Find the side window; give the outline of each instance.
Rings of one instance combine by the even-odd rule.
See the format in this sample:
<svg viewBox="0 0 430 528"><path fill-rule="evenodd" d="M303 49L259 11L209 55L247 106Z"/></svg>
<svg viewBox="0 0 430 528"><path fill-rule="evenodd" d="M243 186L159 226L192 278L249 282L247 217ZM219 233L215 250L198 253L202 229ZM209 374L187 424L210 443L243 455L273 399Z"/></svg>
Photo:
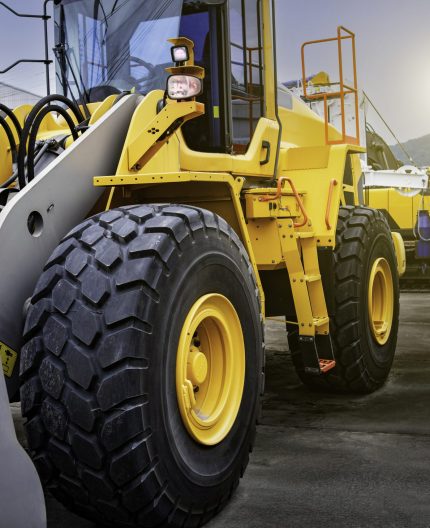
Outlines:
<svg viewBox="0 0 430 528"><path fill-rule="evenodd" d="M179 34L192 40L195 46L195 63L205 69L205 76L203 84L203 93L198 97L198 101L205 104L205 114L184 124L182 129L186 142L191 149L206 152L230 152L229 124L227 102L225 77L231 78L225 71L225 43L224 39L225 31L223 20L224 6L216 5L200 6L194 2L189 5L185 4L180 26Z"/></svg>
<svg viewBox="0 0 430 528"><path fill-rule="evenodd" d="M259 29L260 19L257 0L230 0L230 35L232 78L232 118L233 126L232 141L235 153L245 153L259 119L262 115L263 101L264 96L261 33Z"/></svg>

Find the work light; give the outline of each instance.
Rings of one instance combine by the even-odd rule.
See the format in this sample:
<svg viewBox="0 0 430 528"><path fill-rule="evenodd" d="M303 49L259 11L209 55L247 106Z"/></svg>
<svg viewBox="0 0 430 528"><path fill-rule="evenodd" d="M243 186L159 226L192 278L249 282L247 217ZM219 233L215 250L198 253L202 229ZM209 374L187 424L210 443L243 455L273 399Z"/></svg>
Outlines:
<svg viewBox="0 0 430 528"><path fill-rule="evenodd" d="M189 51L187 47L188 46L175 46L171 48L171 50L172 60L176 63L183 63L189 60Z"/></svg>

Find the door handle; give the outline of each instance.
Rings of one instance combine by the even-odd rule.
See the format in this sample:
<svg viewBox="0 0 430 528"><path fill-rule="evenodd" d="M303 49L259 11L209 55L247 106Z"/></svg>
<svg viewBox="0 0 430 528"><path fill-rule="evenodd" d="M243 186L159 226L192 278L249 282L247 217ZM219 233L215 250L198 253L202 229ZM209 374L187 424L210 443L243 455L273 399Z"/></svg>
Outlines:
<svg viewBox="0 0 430 528"><path fill-rule="evenodd" d="M270 142L266 141L263 141L262 144L262 149L266 149L266 156L264 160L260 161L260 166L265 165L269 163L271 154L271 146Z"/></svg>

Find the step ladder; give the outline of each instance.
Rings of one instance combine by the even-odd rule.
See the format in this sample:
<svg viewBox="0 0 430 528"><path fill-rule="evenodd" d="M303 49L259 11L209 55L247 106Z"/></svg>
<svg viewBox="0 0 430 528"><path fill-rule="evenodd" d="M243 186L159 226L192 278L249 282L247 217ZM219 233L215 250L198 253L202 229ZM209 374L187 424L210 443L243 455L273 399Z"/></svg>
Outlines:
<svg viewBox="0 0 430 528"><path fill-rule="evenodd" d="M336 364L329 329L329 320L318 259L317 244L314 231L298 231L292 222L286 222L280 229L280 238L284 261L287 268L295 306L297 318L300 344L305 372L312 375L320 375L326 373L334 368Z"/></svg>

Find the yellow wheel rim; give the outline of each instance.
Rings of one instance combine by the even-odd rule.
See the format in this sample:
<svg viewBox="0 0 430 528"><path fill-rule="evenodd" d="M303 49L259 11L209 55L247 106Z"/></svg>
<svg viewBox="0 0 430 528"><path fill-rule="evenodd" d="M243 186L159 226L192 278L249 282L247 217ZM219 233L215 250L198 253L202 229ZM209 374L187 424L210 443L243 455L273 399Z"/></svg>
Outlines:
<svg viewBox="0 0 430 528"><path fill-rule="evenodd" d="M186 318L180 337L177 354L176 373L176 389L178 403L183 422L191 436L199 443L210 446L216 445L226 437L235 422L242 399L245 375L245 349L241 324L235 309L227 298L218 294L209 294L202 297L194 304Z"/></svg>
<svg viewBox="0 0 430 528"><path fill-rule="evenodd" d="M370 324L373 336L376 341L379 345L383 345L388 341L392 327L394 308L394 295L392 275L389 264L385 258L379 258L374 263L370 274L368 294L368 307Z"/></svg>

